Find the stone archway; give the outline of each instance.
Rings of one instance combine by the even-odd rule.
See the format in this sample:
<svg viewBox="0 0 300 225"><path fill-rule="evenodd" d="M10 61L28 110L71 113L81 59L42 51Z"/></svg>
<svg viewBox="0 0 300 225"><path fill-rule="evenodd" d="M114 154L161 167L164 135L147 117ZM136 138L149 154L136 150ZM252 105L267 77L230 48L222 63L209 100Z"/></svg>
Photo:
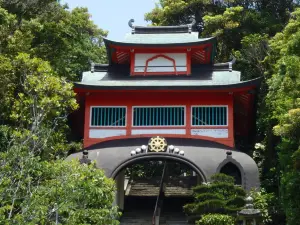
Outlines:
<svg viewBox="0 0 300 225"><path fill-rule="evenodd" d="M242 178L242 186L248 191L259 186L259 175L258 168L254 160L248 155L244 153L210 141L178 138L168 138L168 143L181 151L184 151L184 156L168 152L152 152L142 153L132 156L130 152L148 144L149 138L137 138L135 139L131 139L117 140L100 143L87 149L88 151L88 158L96 163L96 167L103 170L107 177L115 178L119 171L126 166L137 162L144 159L168 160L173 160L189 166L201 177L203 181L209 182L212 175L219 173L222 167L229 162L231 162L239 168ZM78 159L82 158L82 151L68 156L67 160ZM231 156L227 155L226 151L231 151Z"/></svg>
<svg viewBox="0 0 300 225"><path fill-rule="evenodd" d="M131 165L139 162L145 160L162 160L175 161L184 164L188 166L195 171L197 175L201 178L202 181L207 182L207 178L204 173L202 169L197 165L195 163L188 159L183 156L173 154L163 153L146 153L148 154L144 154L133 156L125 160L118 165L113 171L110 176L111 178L115 179L118 174L125 168Z"/></svg>
<svg viewBox="0 0 300 225"><path fill-rule="evenodd" d="M116 197L115 204L122 210L124 210L125 198L125 192L131 189L131 179L125 179L125 169L133 165L138 164L145 161L166 161L167 164L173 162L181 164L186 166L196 174L192 176L196 177L185 184L190 185L192 183L207 182L208 180L205 174L201 168L196 164L187 158L181 155L172 153L164 152L158 152L160 153L152 152L147 153L141 153L137 155L132 156L124 160L117 165L113 170L109 177L115 180L117 189L116 193ZM179 178L182 182L187 181L187 179L182 181L183 178ZM126 188L129 181L129 189ZM191 179L191 177L187 177L185 178ZM149 190L147 189L147 193L149 194ZM140 193L142 197L144 195ZM172 182L168 184L172 184ZM184 187L187 188L189 187Z"/></svg>

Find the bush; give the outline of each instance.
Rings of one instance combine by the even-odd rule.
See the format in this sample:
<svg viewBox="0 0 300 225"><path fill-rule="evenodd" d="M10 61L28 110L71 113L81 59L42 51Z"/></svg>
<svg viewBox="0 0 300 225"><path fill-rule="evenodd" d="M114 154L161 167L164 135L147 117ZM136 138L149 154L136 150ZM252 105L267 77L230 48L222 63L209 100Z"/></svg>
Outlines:
<svg viewBox="0 0 300 225"><path fill-rule="evenodd" d="M184 211L189 217L191 221L198 220L204 215L209 214L219 214L236 215L236 213L242 209L245 204L245 198L246 194L244 190L240 187L236 186L233 178L224 174L217 174L211 177L212 182L204 184L199 185L193 188L195 200L191 203L184 206Z"/></svg>
<svg viewBox="0 0 300 225"><path fill-rule="evenodd" d="M264 189L262 189L259 191L252 190L251 193L252 198L253 196L254 202L254 208L261 210L261 213L264 224L272 222L272 220L270 214L271 214L274 203L274 194L270 193L267 193Z"/></svg>
<svg viewBox="0 0 300 225"><path fill-rule="evenodd" d="M202 219L195 224L200 225L234 225L235 223L235 219L232 217L227 215L219 214L208 214L200 218Z"/></svg>

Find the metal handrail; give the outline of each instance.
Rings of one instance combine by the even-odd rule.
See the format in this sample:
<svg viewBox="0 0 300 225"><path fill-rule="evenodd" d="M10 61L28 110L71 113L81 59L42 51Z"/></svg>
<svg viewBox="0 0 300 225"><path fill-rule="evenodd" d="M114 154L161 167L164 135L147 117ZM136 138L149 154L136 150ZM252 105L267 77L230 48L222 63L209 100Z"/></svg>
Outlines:
<svg viewBox="0 0 300 225"><path fill-rule="evenodd" d="M160 216L158 215L157 215L159 211L157 210L161 209L158 207L161 207L161 201L162 203L161 199L163 192L163 188L165 173L166 168L167 164L166 160L165 162L164 160L164 166L161 179L159 189L159 193L157 197L154 211L152 219L152 225L159 225L157 224L156 223L156 216Z"/></svg>

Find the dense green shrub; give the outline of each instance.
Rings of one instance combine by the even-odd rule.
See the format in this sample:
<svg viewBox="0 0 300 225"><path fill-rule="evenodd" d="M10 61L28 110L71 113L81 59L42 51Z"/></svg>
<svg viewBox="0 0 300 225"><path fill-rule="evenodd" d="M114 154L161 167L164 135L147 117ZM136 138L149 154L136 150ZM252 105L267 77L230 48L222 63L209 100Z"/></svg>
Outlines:
<svg viewBox="0 0 300 225"><path fill-rule="evenodd" d="M185 205L184 208L185 213L190 217L190 220L198 220L203 215L212 213L215 214L217 213L231 215L235 215L245 204L244 200L246 195L245 191L241 187L234 185L234 178L223 174L216 174L211 178L212 182L210 183L205 183L197 186L193 189L194 193L195 201L192 203Z"/></svg>
<svg viewBox="0 0 300 225"><path fill-rule="evenodd" d="M235 223L235 219L231 216L220 214L207 214L200 219L202 220L197 221L196 225L234 225Z"/></svg>

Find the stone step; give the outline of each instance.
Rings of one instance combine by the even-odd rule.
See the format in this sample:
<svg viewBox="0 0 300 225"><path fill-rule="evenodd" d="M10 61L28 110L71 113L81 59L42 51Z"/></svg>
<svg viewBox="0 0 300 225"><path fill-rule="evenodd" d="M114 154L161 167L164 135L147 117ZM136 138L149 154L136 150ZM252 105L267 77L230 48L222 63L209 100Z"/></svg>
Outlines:
<svg viewBox="0 0 300 225"><path fill-rule="evenodd" d="M170 220L170 219L165 220L164 218L160 218L160 225L188 225L189 223L187 222L185 218L175 219L175 218Z"/></svg>
<svg viewBox="0 0 300 225"><path fill-rule="evenodd" d="M189 223L185 222L169 222L165 223L160 223L160 225L189 225Z"/></svg>
<svg viewBox="0 0 300 225"><path fill-rule="evenodd" d="M151 210L135 210L131 211L127 211L123 212L123 214L120 220L120 225L152 225L152 219L153 211Z"/></svg>
<svg viewBox="0 0 300 225"><path fill-rule="evenodd" d="M139 184L132 184L129 190L128 191L128 196L157 196L159 193L159 187L152 185L143 184L137 183ZM178 186L173 186L175 187L166 187L165 192L165 196L192 196L193 194L193 192L191 188L187 188Z"/></svg>
<svg viewBox="0 0 300 225"><path fill-rule="evenodd" d="M152 217L151 219L149 218L122 218L120 221L120 225L149 225L147 224L152 225Z"/></svg>

